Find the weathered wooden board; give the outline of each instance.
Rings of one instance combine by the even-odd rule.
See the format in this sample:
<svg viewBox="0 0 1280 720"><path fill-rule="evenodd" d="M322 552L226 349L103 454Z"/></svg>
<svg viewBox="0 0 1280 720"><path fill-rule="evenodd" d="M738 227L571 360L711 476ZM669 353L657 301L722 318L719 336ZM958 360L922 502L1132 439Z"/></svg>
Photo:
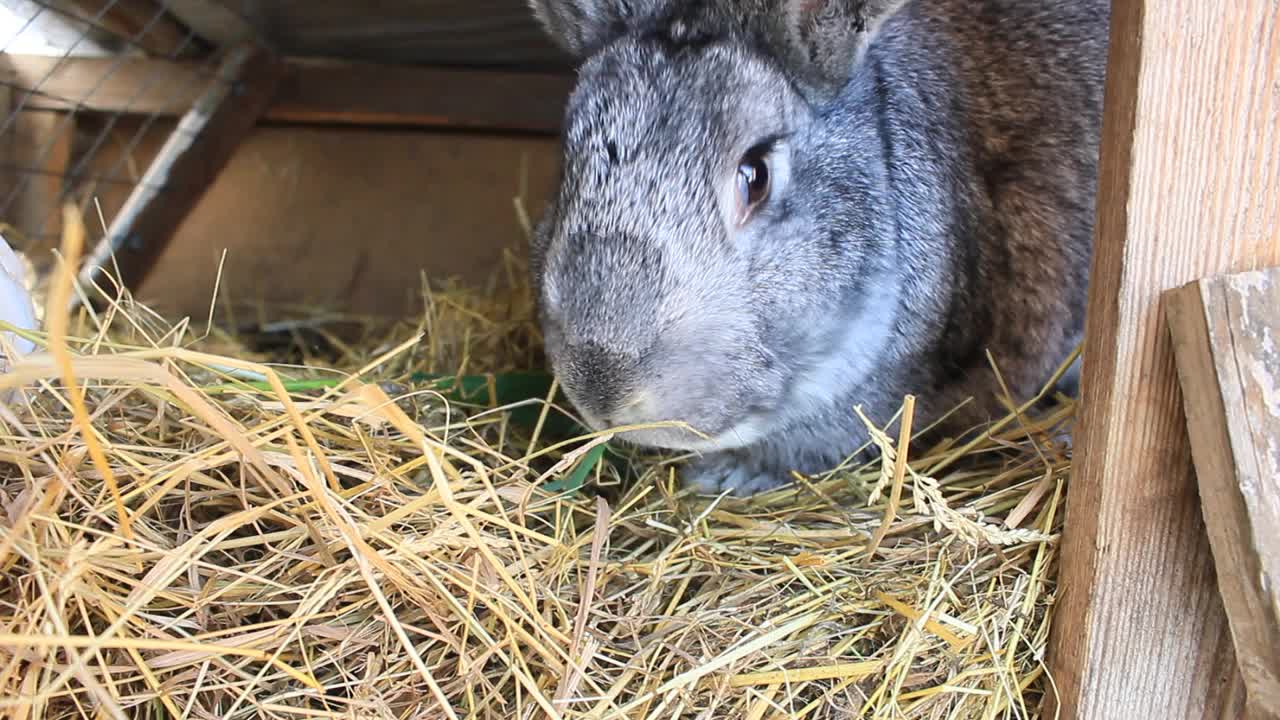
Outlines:
<svg viewBox="0 0 1280 720"><path fill-rule="evenodd" d="M105 266L119 266L122 283L134 288L140 283L189 212L195 206L245 136L252 130L274 93L283 66L273 54L256 46L246 45L231 50L223 64L218 76L183 118L107 230L106 235L85 262L80 281L90 287Z"/></svg>
<svg viewBox="0 0 1280 720"><path fill-rule="evenodd" d="M245 304L264 303L266 308L310 307L347 313L398 317L421 312L423 276L436 283L453 278L481 288L503 268L505 252L522 254L528 242L517 206L535 221L555 188L560 155L555 138L472 133L460 134L387 129L264 127L251 133L181 227L134 296L170 317L206 317L217 285L220 313L229 301L244 311ZM124 200L121 186L110 185L97 192L106 218L115 217ZM141 164L158 151L170 121L152 130L135 154ZM108 144L89 172L105 172L116 163L118 143ZM120 132L131 134L137 121L128 119Z"/></svg>
<svg viewBox="0 0 1280 720"><path fill-rule="evenodd" d="M203 50L204 43L176 21L157 0L39 0L40 4L53 8L74 22L83 22L112 35L121 42L120 50L141 52L164 57L177 57Z"/></svg>
<svg viewBox="0 0 1280 720"><path fill-rule="evenodd" d="M0 223L13 227L6 231L8 239L33 257L57 245L60 238L63 182L71 163L75 130L74 120L58 112L30 111L18 113L12 117L7 129L0 133ZM6 94L0 90L0 102Z"/></svg>
<svg viewBox="0 0 1280 720"><path fill-rule="evenodd" d="M554 134L559 130L564 105L574 78L567 74L519 73L490 70L458 70L319 61L294 60L287 63L281 81L262 119L269 122L460 128ZM12 56L0 65L0 81L22 88L39 88L27 101L27 107L42 109L82 109L96 112L172 116L184 114L210 83L213 68L199 63L140 58L116 59L59 59L33 56Z"/></svg>
<svg viewBox="0 0 1280 720"><path fill-rule="evenodd" d="M232 3L224 2L220 0L163 0L168 11L190 29L212 45L226 47L255 40L264 40L265 36L249 22L244 14L232 7ZM367 7L367 1L360 4Z"/></svg>
<svg viewBox="0 0 1280 720"><path fill-rule="evenodd" d="M295 61L290 63L275 99L264 116L267 121L379 126L383 125L454 128L558 134L566 101L572 88L573 75L564 74L438 69L388 65Z"/></svg>
<svg viewBox="0 0 1280 720"><path fill-rule="evenodd" d="M1273 0L1236 0L1227 14L1219 4L1187 0L1114 0L1096 235L1085 344L1080 420L1075 433L1076 465L1070 486L1049 662L1064 720L1190 719L1239 717L1243 692L1202 517L1161 293L1210 274L1280 265L1280 6Z"/></svg>
<svg viewBox="0 0 1280 720"><path fill-rule="evenodd" d="M17 25L11 29L6 27L3 43L10 51L34 45L46 45L61 54L73 49L77 56L108 56L118 51L121 44L111 34L77 19L74 12L61 12L50 7L56 2L61 3L68 0L0 0L0 6L15 18Z"/></svg>
<svg viewBox="0 0 1280 720"><path fill-rule="evenodd" d="M1280 268L1200 280L1168 293L1169 318L1205 522L1217 569L1218 580L1248 696L1251 718L1280 718Z"/></svg>
<svg viewBox="0 0 1280 720"><path fill-rule="evenodd" d="M36 110L86 110L110 113L121 112L131 114L177 116L187 111L212 80L216 67L204 63L171 61L138 57L86 58L82 57L62 58L31 55L6 55L0 65L0 83L15 89L17 98L26 108Z"/></svg>

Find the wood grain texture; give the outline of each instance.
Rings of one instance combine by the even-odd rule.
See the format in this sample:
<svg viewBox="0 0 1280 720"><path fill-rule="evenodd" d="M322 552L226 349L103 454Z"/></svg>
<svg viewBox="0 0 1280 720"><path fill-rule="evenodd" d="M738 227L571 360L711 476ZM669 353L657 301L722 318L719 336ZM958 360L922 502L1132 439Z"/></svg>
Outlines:
<svg viewBox="0 0 1280 720"><path fill-rule="evenodd" d="M12 225L18 232L6 235L12 243L20 243L22 250L34 256L57 246L61 230L61 206L63 179L71 164L76 124L62 113L27 111L14 116L9 128L0 134L0 206L0 222Z"/></svg>
<svg viewBox="0 0 1280 720"><path fill-rule="evenodd" d="M1202 279L1167 293L1168 312L1206 528L1216 563L1218 580L1248 696L1249 718L1280 719L1280 268Z"/></svg>
<svg viewBox="0 0 1280 720"><path fill-rule="evenodd" d="M348 313L370 313L396 318L420 311L422 275L437 281L456 277L476 287L490 281L507 251L522 253L529 243L516 213L516 196L529 216L535 218L555 189L560 154L553 138L319 128L263 128L247 140L179 232L139 290L139 297L182 315L205 316L224 249L228 252L221 287L222 297L239 302L296 303Z"/></svg>
<svg viewBox="0 0 1280 720"><path fill-rule="evenodd" d="M111 34L77 19L74 12L60 12L61 8L49 9L54 3L66 0L0 0L0 5L17 19L18 26L5 29L4 43L10 47L15 47L12 43L19 41L16 47L21 47L19 39L38 40L61 53L74 49L76 56L109 56L119 50L119 43ZM16 31L16 35L8 36Z"/></svg>
<svg viewBox="0 0 1280 720"><path fill-rule="evenodd" d="M574 79L572 75L564 74L442 69L360 63L295 61L291 63L265 119L270 121L375 126L389 125L558 134L564 110Z"/></svg>
<svg viewBox="0 0 1280 720"><path fill-rule="evenodd" d="M85 110L97 112L171 116L182 115L209 84L215 69L202 64L136 57L98 58L62 58L28 55L6 55L0 65L0 83L17 89L19 98L25 100L24 107L34 110Z"/></svg>
<svg viewBox="0 0 1280 720"><path fill-rule="evenodd" d="M288 60L280 83L262 119L266 122L348 125L458 128L508 132L557 133L574 76L568 74L503 72L494 70L461 70L322 61ZM59 59L33 56L12 56L0 65L0 81L22 88L38 88L38 93L30 96L26 106L37 109L80 109L102 113L177 116L186 112L210 83L212 70L202 64L151 59Z"/></svg>
<svg viewBox="0 0 1280 720"><path fill-rule="evenodd" d="M247 137L180 228L134 296L169 317L206 317L221 268L219 312L231 301L241 310L260 302L267 308L305 307L396 318L420 312L422 275L439 282L455 277L471 286L484 286L500 266L505 252L523 253L528 243L516 209L516 196L529 217L535 218L555 189L560 158L556 138L472 133L463 134L339 127L259 127ZM117 216L127 198L129 185L103 183L76 198L92 197L108 219ZM159 151L174 123L163 119L151 127L129 158L144 169ZM107 142L85 173L91 177L118 173L124 142ZM125 139L136 136L142 118L124 118L113 131Z"/></svg>
<svg viewBox="0 0 1280 720"><path fill-rule="evenodd" d="M228 47L253 40L263 40L257 28L250 24L243 13L218 0L163 0L168 12L206 41L216 46Z"/></svg>
<svg viewBox="0 0 1280 720"><path fill-rule="evenodd" d="M79 20L91 21L93 25L109 33L122 41L124 50L136 50L163 57L174 57L193 54L203 49L199 39L190 37L187 29L183 27L155 0L113 0L108 5L108 0L40 0Z"/></svg>
<svg viewBox="0 0 1280 720"><path fill-rule="evenodd" d="M1050 659L1063 719L1117 720L1239 717L1240 683L1202 522L1170 341L1161 304L1161 292L1214 272L1248 270L1280 262L1280 8L1273 0L1237 0L1228 14L1217 4L1185 0L1114 0L1095 247L1087 318L1080 420L1076 432L1077 462L1069 494Z"/></svg>
<svg viewBox="0 0 1280 720"><path fill-rule="evenodd" d="M233 48L222 65L219 75L181 120L107 230L106 235L85 262L80 280L88 288L105 265L114 264L120 268L121 279L128 287L137 287L190 211L196 205L246 135L252 130L275 92L283 66L273 54L252 44Z"/></svg>

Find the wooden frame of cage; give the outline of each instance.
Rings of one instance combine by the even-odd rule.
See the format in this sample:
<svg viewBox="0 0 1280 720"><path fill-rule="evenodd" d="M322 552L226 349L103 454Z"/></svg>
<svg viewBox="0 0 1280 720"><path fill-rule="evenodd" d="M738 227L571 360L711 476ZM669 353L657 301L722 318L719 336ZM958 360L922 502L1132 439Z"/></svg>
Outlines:
<svg viewBox="0 0 1280 720"><path fill-rule="evenodd" d="M1213 563L1231 560L1220 544L1211 552L1193 466L1172 341L1166 323L1166 290L1223 273L1280 265L1280 15L1273 0L1240 0L1228 15L1218 5L1192 0L1114 0L1098 201L1098 216L1085 341L1082 411L1075 432L1076 455L1067 512L1049 664L1058 686L1062 718L1242 718L1248 680L1249 717L1278 717L1280 706L1254 672L1241 676L1230 629L1240 629L1241 616L1226 616ZM1219 477L1201 478L1200 487L1223 487ZM1242 654L1243 666L1253 668L1259 658ZM1280 536L1262 539L1279 550ZM1223 573L1240 572L1236 564L1220 568Z"/></svg>
<svg viewBox="0 0 1280 720"><path fill-rule="evenodd" d="M1280 553L1280 532L1262 504L1231 492L1240 481L1231 451L1241 438L1231 434L1232 390L1209 370L1222 353L1241 350L1206 331L1206 318L1217 318L1200 281L1220 274L1280 265L1280 17L1274 0L1238 0L1229 19L1215 4L1190 0L1114 0L1096 232L1085 349L1082 409L1076 432L1076 468L1071 482L1049 664L1058 696L1043 709L1045 717L1098 720L1280 717L1280 696L1275 687L1280 637L1276 590L1246 577ZM118 223L123 234L144 228L153 238L147 254L156 254L244 135L260 120L368 125L456 126L555 133L569 78L280 61L258 48L233 52L223 70L235 93L211 89L184 101L195 108L182 120L191 137L171 143L152 166L156 176L181 177L190 193L163 206L139 195ZM245 32L226 17L208 16L214 43L224 44ZM1190 282L1193 287L1171 301L1181 311L1168 332L1166 292ZM60 82L85 83L94 61L76 61ZM115 111L109 86L85 103L91 109ZM529 102L513 103L510 87L522 82ZM438 87L408 99L394 87ZM183 65L170 63L165 72L183 73ZM1188 418L1197 433L1194 444L1187 431ZM1280 310L1272 306L1269 318L1274 327ZM1280 433L1280 420L1263 430Z"/></svg>

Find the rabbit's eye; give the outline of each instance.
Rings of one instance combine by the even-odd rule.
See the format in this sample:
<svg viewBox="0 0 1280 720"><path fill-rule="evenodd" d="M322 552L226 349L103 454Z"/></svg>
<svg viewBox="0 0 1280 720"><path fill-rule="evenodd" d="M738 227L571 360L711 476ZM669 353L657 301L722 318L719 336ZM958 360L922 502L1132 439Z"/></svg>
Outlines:
<svg viewBox="0 0 1280 720"><path fill-rule="evenodd" d="M766 160L767 148L759 147L748 152L740 162L736 176L736 184L739 222L745 222L753 209L767 198L770 187L770 177L768 165Z"/></svg>

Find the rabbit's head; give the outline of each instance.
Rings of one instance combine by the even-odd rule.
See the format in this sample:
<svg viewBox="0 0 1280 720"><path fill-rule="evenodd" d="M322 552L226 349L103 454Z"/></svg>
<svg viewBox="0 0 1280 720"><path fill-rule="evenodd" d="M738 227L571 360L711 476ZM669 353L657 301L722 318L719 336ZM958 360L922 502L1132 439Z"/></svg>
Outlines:
<svg viewBox="0 0 1280 720"><path fill-rule="evenodd" d="M661 0L532 0L536 14L560 46L581 60L578 82L566 109L560 188L538 227L530 262L550 361L569 397L588 423L597 428L678 421L697 432L668 428L637 431L625 437L644 445L705 451L751 444L782 421L785 405L829 379L849 346L850 318L868 313L887 254L879 249L893 221L885 195L883 151L874 115L848 109L847 89L879 27L905 0L752 0L745 2L665 2ZM888 332L883 322L869 325L877 343Z"/></svg>

